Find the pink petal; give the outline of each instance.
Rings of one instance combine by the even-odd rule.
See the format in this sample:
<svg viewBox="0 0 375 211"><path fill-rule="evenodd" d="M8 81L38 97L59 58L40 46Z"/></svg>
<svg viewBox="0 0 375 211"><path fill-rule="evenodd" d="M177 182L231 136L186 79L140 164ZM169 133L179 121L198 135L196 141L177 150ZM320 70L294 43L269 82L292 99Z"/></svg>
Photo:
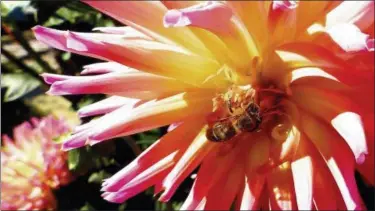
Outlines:
<svg viewBox="0 0 375 211"><path fill-rule="evenodd" d="M106 33L124 35L125 38L130 39L139 39L150 40L150 41L154 40L154 39L146 35L131 27L127 26L123 27L97 27L92 30L94 31L98 31Z"/></svg>
<svg viewBox="0 0 375 211"><path fill-rule="evenodd" d="M89 137L99 141L119 136L123 136L141 132L172 123L173 122L179 121L185 118L208 113L211 109L212 104L209 99L213 96L209 95L202 95L202 93L183 93L174 96L159 100L160 101L146 103L130 111L121 111L117 112L118 110L109 114L98 124L97 128L93 129L93 134ZM197 104L201 105L200 108L196 108L193 104Z"/></svg>
<svg viewBox="0 0 375 211"><path fill-rule="evenodd" d="M297 39L300 39L300 37L306 35L306 30L308 27L314 23L319 23L325 20L324 18L330 9L331 8L335 6L334 4L340 2L328 1L299 1L298 3L298 7L296 8L297 12L297 30L298 36L297 34Z"/></svg>
<svg viewBox="0 0 375 211"><path fill-rule="evenodd" d="M346 112L340 114L331 121L332 126L333 126L344 139L351 149L355 156L357 164L362 164L365 160L365 155L368 154L368 149L364 130L363 125L361 118L358 114L351 112Z"/></svg>
<svg viewBox="0 0 375 211"><path fill-rule="evenodd" d="M298 5L296 1L273 1L271 7L272 9L270 10L268 19L269 33L272 33L271 40L272 46L277 46L284 43L289 42L295 39L296 33L296 23L297 17L296 13L296 8Z"/></svg>
<svg viewBox="0 0 375 211"><path fill-rule="evenodd" d="M345 209L345 204L341 196L340 191L337 186L333 177L323 158L312 142L302 133L301 141L299 146L299 150L297 158L305 158L310 157L312 162L313 174L312 179L313 177L312 185L313 198L314 206L319 210L340 210ZM300 194L297 185L296 187L297 204L299 203L298 194ZM305 198L306 206L309 205L308 198ZM305 174L305 180L311 177ZM308 192L304 196L309 197L309 189ZM295 171L304 171L295 169Z"/></svg>
<svg viewBox="0 0 375 211"><path fill-rule="evenodd" d="M193 210L200 206L200 204L204 201L207 195L210 188L216 185L221 176L230 170L237 157L238 153L240 153L243 148L241 148L242 144L237 144L228 153L222 154L224 150L224 152L228 151L227 146L223 145L217 145L217 148L212 150L204 159L200 167L194 182L192 189L191 189L187 198L183 204L180 209L183 210ZM247 141L242 139L241 141ZM220 165L216 164L220 163Z"/></svg>
<svg viewBox="0 0 375 211"><path fill-rule="evenodd" d="M171 171L163 181L163 189L165 190L158 200L163 201L168 201L173 195L177 188L186 177L197 167L208 153L213 150L214 144L208 141L205 134L205 127L197 136L192 143L187 149L174 167Z"/></svg>
<svg viewBox="0 0 375 211"><path fill-rule="evenodd" d="M241 71L247 71L253 58L259 55L259 53L253 40L246 29L242 24L237 17L234 17L233 11L225 4L222 2L210 1L186 8L177 10L170 10L164 15L164 27L178 27L193 26L205 29L218 35L226 45L229 50L229 56L237 67L241 68ZM250 62L246 61L250 58Z"/></svg>
<svg viewBox="0 0 375 211"><path fill-rule="evenodd" d="M254 175L251 179L247 177L246 177L244 189L242 193L242 197L240 203L240 210L254 210L258 208L259 206L259 200L261 192L264 186L265 180L264 176L260 176Z"/></svg>
<svg viewBox="0 0 375 211"><path fill-rule="evenodd" d="M304 157L292 162L291 167L293 178L296 195L297 206L299 210L312 210L313 186L313 170L312 161L311 157L307 156Z"/></svg>
<svg viewBox="0 0 375 211"><path fill-rule="evenodd" d="M234 164L231 170L225 174L222 175L220 180L210 189L207 195L204 210L229 210L234 200L239 189L243 187L243 183L244 169L244 163L239 162Z"/></svg>
<svg viewBox="0 0 375 211"><path fill-rule="evenodd" d="M123 202L129 198L143 191L149 187L162 180L162 179L171 168L174 163L174 158L178 152L176 151L152 165L132 179L131 181L124 186L120 188L117 192L113 192L105 195L105 199L111 202L119 203Z"/></svg>
<svg viewBox="0 0 375 211"><path fill-rule="evenodd" d="M201 83L210 75L216 72L220 65L215 61L193 54L185 49L177 46L153 41L138 39L136 40L132 39L128 40L122 35L94 33L78 33L59 31L38 26L33 28L36 38L42 42L58 49L96 58L120 63L132 68L157 74L180 79L183 81L189 81L189 83ZM186 65L186 61L189 61L189 65ZM200 71L205 68L204 72Z"/></svg>
<svg viewBox="0 0 375 211"><path fill-rule="evenodd" d="M227 32L229 21L233 14L231 10L223 4L218 2L206 2L186 8L178 10L170 10L165 14L164 19L164 27L179 27L191 25L207 29L214 32L223 33L229 33Z"/></svg>
<svg viewBox="0 0 375 211"><path fill-rule="evenodd" d="M131 110L136 107L143 102L139 101L140 102L134 102L126 104L112 112L105 115L101 117L83 125L76 129L74 134L72 134L69 138L65 140L62 146L63 150L69 150L75 148L81 147L87 144L89 144L89 142L96 141L91 138L92 134L96 132L96 128L100 128L104 126L100 126L104 120L105 123L103 124L107 125L114 122L114 120L113 120L116 116L120 115L124 116L124 114L126 114ZM106 120L110 122L109 123L105 122Z"/></svg>
<svg viewBox="0 0 375 211"><path fill-rule="evenodd" d="M289 43L279 47L276 52L287 66L287 70L291 70L299 68L312 67L317 67L323 69L327 74L331 75L343 83L350 85L356 84L360 84L364 81L369 81L369 71L361 71L357 68L355 64L346 62L329 50L324 47L306 42L302 42L300 43ZM358 69L358 71L342 71L342 69Z"/></svg>
<svg viewBox="0 0 375 211"><path fill-rule="evenodd" d="M49 84L53 84L54 82L66 80L72 78L72 76L61 75L46 73L45 73L41 74L41 75L46 83Z"/></svg>
<svg viewBox="0 0 375 211"><path fill-rule="evenodd" d="M87 94L102 93L107 94L122 93L124 96L128 91L132 94L138 92L149 91L155 93L156 96L163 94L170 93L170 94L184 91L186 87L190 86L176 80L147 73L139 72L125 73L117 72L99 75L87 76L64 77L67 79L54 82L47 93L55 95L82 94Z"/></svg>
<svg viewBox="0 0 375 211"><path fill-rule="evenodd" d="M203 56L209 55L208 49L204 45L189 29L183 28L167 29L163 27L163 15L167 12L167 8L159 1L126 1L121 2L113 1L108 2L94 1L85 1L84 2L104 13L112 17L146 35L160 42L171 44L176 43L193 52Z"/></svg>
<svg viewBox="0 0 375 211"><path fill-rule="evenodd" d="M291 74L292 76L291 83L295 82L297 80L307 77L321 77L336 81L340 82L339 81L339 80L333 76L329 74L323 70L319 68L315 68L311 67L312 68L300 68L293 70Z"/></svg>
<svg viewBox="0 0 375 211"><path fill-rule="evenodd" d="M226 1L226 3L234 12L241 20L244 24L247 30L253 39L257 46L257 48L260 52L260 54L265 51L269 42L269 38L273 36L268 33L268 27L267 25L269 8L269 4L271 4L271 1Z"/></svg>
<svg viewBox="0 0 375 211"><path fill-rule="evenodd" d="M354 210L363 209L364 207L361 197L359 194L354 176L354 157L349 147L345 144L341 138L328 124L313 117L305 114L301 119L303 128L307 135L318 149L326 161L329 168L339 188L345 203L347 209Z"/></svg>
<svg viewBox="0 0 375 211"><path fill-rule="evenodd" d="M374 165L374 132L373 127L374 129L374 120L373 116L374 116L373 110L374 112L373 105L371 109L372 112L368 112L366 111L362 113L358 113L362 115L362 120L366 135L368 154L364 163L356 166L359 171L364 177L366 182L372 185L374 185L375 175L375 171L373 167Z"/></svg>
<svg viewBox="0 0 375 211"><path fill-rule="evenodd" d="M167 132L169 132L173 130L181 124L181 122L177 123L174 123L169 126L167 130Z"/></svg>
<svg viewBox="0 0 375 211"><path fill-rule="evenodd" d="M72 135L68 138L66 139L62 145L62 150L67 151L71 150L72 149L78 148L86 145L88 140L88 135L89 137L90 133L89 131L81 131L77 133Z"/></svg>
<svg viewBox="0 0 375 211"><path fill-rule="evenodd" d="M138 99L127 98L123 97L115 96L113 96L108 98L89 105L82 108L78 110L78 115L81 117L93 116L96 115L105 114L113 111L128 103L133 103L139 101Z"/></svg>
<svg viewBox="0 0 375 211"><path fill-rule="evenodd" d="M366 42L366 47L368 51L374 51L375 49L375 39L368 39Z"/></svg>
<svg viewBox="0 0 375 211"><path fill-rule="evenodd" d="M328 71L328 68L346 68L348 65L335 55L327 49L321 46L312 43L302 42L296 42L285 44L279 47L276 52L281 58L285 62L289 65L290 63L290 69L293 69L307 67L312 67L327 68L324 70Z"/></svg>
<svg viewBox="0 0 375 211"><path fill-rule="evenodd" d="M267 176L267 184L270 200L270 208L273 210L296 210L297 208L294 184L289 162L287 162L272 170Z"/></svg>
<svg viewBox="0 0 375 211"><path fill-rule="evenodd" d="M89 122L79 125L74 128L73 133L78 133L82 131L86 130L99 122L100 118L96 119L94 119Z"/></svg>
<svg viewBox="0 0 375 211"><path fill-rule="evenodd" d="M87 33L74 33L67 31L62 31L48 28L40 26L35 26L33 29L36 38L40 41L44 43L60 50L73 52L87 56L91 56L100 59L106 59L116 61L127 61L123 58L121 58L121 54L114 54L113 50L119 50L119 46L107 43L105 44L102 42L105 40L119 41L120 35L101 34Z"/></svg>
<svg viewBox="0 0 375 211"><path fill-rule="evenodd" d="M288 161L291 161L297 150L300 142L300 132L295 128L297 127L292 127L291 131L290 131L288 136L285 140L280 142L279 140L272 139L273 141L270 147L270 153L268 161L257 170L260 172L266 172L273 168L277 167L279 165Z"/></svg>
<svg viewBox="0 0 375 211"><path fill-rule="evenodd" d="M84 66L84 70L81 73L82 75L87 74L102 74L114 72L130 73L135 72L139 72L138 70L131 68L115 62L103 62L101 63L96 63Z"/></svg>
<svg viewBox="0 0 375 211"><path fill-rule="evenodd" d="M256 141L248 147L251 149L248 153L246 160L245 167L245 184L244 189L242 195L240 207L241 210L253 210L257 209L261 206L260 202L260 198L265 182L265 178L266 174L258 173L259 167L268 161L270 150L270 139L264 134L258 136L248 137L251 139Z"/></svg>
<svg viewBox="0 0 375 211"><path fill-rule="evenodd" d="M221 63L226 63L228 60L227 49L224 43L214 34L213 33L196 28L190 27L189 29L200 39L207 48L213 55L215 59ZM177 9L181 9L193 6L198 4L202 2L199 1L162 1L165 6L170 10Z"/></svg>
<svg viewBox="0 0 375 211"><path fill-rule="evenodd" d="M348 1L344 1L338 6L326 15L326 27L330 27L340 23L345 23L354 24L358 26L361 30L365 29L369 26L374 22L374 1L362 1L356 2Z"/></svg>
<svg viewBox="0 0 375 211"><path fill-rule="evenodd" d="M327 32L331 37L344 51L349 52L354 52L366 50L369 51L373 46L371 48L371 41L369 38L369 36L361 32L360 29L353 24L336 24L326 30Z"/></svg>
<svg viewBox="0 0 375 211"><path fill-rule="evenodd" d="M17 153L18 152L19 154L19 150L18 148L14 143L14 141L7 135L2 135L2 141L4 145L5 148L6 146L6 151L9 151L13 153Z"/></svg>
<svg viewBox="0 0 375 211"><path fill-rule="evenodd" d="M293 9L297 8L298 4L298 2L293 0L284 0L280 1L273 1L272 6L272 10L276 10L280 9L282 10Z"/></svg>
<svg viewBox="0 0 375 211"><path fill-rule="evenodd" d="M168 133L149 147L149 148L140 154L137 158L124 168L108 179L103 183L102 191L112 192L116 192L122 187L132 180L138 175L144 171L150 166L162 158L175 151L181 150L182 151L186 149L190 145L191 141L201 129L203 125L203 121L194 125L184 122L180 125L174 130Z"/></svg>
<svg viewBox="0 0 375 211"><path fill-rule="evenodd" d="M324 89L316 88L313 86L307 86L299 85L291 87L293 94L291 98L299 107L313 114L318 116L324 120L329 123L338 115L345 112L352 111L360 111L361 107L354 102L352 100L348 95L342 94L346 92L338 92L341 91L348 91L344 90Z"/></svg>

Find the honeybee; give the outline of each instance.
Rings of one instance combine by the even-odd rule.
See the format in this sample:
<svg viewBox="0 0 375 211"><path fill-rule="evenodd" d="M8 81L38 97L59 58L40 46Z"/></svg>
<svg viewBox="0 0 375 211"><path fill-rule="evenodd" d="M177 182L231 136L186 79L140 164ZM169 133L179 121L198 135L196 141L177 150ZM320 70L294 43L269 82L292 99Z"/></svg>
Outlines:
<svg viewBox="0 0 375 211"><path fill-rule="evenodd" d="M257 130L262 122L262 118L260 114L260 107L254 102L250 102L244 110L240 113L236 115L232 115L228 117L219 120L212 125L212 126L207 129L206 134L207 139L214 142L223 142L228 140L232 138L238 134L242 132L252 132ZM232 109L229 105L229 110L233 110Z"/></svg>

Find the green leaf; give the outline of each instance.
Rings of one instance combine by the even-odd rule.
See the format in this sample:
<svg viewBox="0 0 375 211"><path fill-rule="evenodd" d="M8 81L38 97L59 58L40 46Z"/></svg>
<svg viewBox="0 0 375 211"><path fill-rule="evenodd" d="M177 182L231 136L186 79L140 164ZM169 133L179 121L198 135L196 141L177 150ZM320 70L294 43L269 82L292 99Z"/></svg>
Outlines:
<svg viewBox="0 0 375 211"><path fill-rule="evenodd" d="M26 73L10 73L8 74L2 74L1 78L2 84L1 82L1 87L6 87L7 89L4 98L4 102L6 102L13 101L25 96L26 95L40 87L41 83L41 82L30 75Z"/></svg>
<svg viewBox="0 0 375 211"><path fill-rule="evenodd" d="M84 206L80 208L80 211L95 211L96 209L87 202L86 202Z"/></svg>
<svg viewBox="0 0 375 211"><path fill-rule="evenodd" d="M181 205L182 207L183 202L172 202L173 211L174 210L180 210Z"/></svg>
<svg viewBox="0 0 375 211"><path fill-rule="evenodd" d="M82 150L78 149L72 149L74 150L70 150L68 154L68 164L69 170L73 170L72 171L76 170L80 162L80 156L81 158L80 153L81 155L80 151Z"/></svg>
<svg viewBox="0 0 375 211"><path fill-rule="evenodd" d="M102 171L92 173L89 178L88 181L90 183L96 183L101 184L103 180L110 177L111 175L105 171L104 170L100 170Z"/></svg>
<svg viewBox="0 0 375 211"><path fill-rule="evenodd" d="M98 154L98 150L102 144L93 147L87 146L76 149L70 150L68 156L68 166L71 171L75 174L80 175L85 174L88 170L95 169L100 169L107 166L111 165L116 164L115 160L103 155L99 153Z"/></svg>
<svg viewBox="0 0 375 211"><path fill-rule="evenodd" d="M84 174L89 170L93 168L96 164L95 162L99 159L97 155L94 154L89 146L85 146L87 147L83 147L76 149L70 150L68 154L68 164L69 170L75 174L80 175Z"/></svg>
<svg viewBox="0 0 375 211"><path fill-rule="evenodd" d="M51 27L59 25L63 23L64 21L63 19L51 16L44 24L44 26L49 27Z"/></svg>
<svg viewBox="0 0 375 211"><path fill-rule="evenodd" d="M82 14L82 13L69 9L65 7L63 7L59 8L56 12L56 14L60 16L61 17L62 17L71 23L75 23L77 18L83 15Z"/></svg>
<svg viewBox="0 0 375 211"><path fill-rule="evenodd" d="M126 207L126 203L121 204L118 208L118 211L124 211Z"/></svg>
<svg viewBox="0 0 375 211"><path fill-rule="evenodd" d="M62 54L62 60L64 61L68 61L71 57L71 53L70 52L66 52Z"/></svg>
<svg viewBox="0 0 375 211"><path fill-rule="evenodd" d="M68 132L66 133L65 133L57 137L53 138L53 141L58 144L63 143L71 134L72 133Z"/></svg>

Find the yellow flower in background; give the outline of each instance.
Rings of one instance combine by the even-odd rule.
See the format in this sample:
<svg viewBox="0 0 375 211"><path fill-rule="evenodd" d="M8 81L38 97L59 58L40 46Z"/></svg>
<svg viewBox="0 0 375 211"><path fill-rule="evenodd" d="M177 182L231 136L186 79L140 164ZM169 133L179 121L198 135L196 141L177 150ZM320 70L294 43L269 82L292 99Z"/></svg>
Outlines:
<svg viewBox="0 0 375 211"><path fill-rule="evenodd" d="M51 96L43 94L36 96L26 101L27 105L31 107L31 110L41 116L51 115L57 118L63 118L66 122L68 124L72 127L74 127L80 124L81 123L79 118L77 114L72 107L72 103L68 100L63 97L59 96Z"/></svg>
<svg viewBox="0 0 375 211"><path fill-rule="evenodd" d="M374 184L373 150L374 68L374 1L348 1L214 1L210 2L175 1L84 1L88 4L123 23L126 27L96 27L97 33L84 33L56 30L38 26L33 29L37 39L55 48L101 59L107 61L85 66L81 76L42 75L51 88L47 93L56 95L104 93L111 96L104 100L82 108L78 112L81 117L104 115L78 127L63 145L65 150L99 143L115 137L131 135L170 124L170 131L126 167L103 183L103 197L108 201L120 203L152 186L161 201L168 201L185 178L199 167L192 189L181 209L229 209L233 203L237 209L279 209L288 210L365 209L354 178L354 172L357 168L370 183Z"/></svg>
<svg viewBox="0 0 375 211"><path fill-rule="evenodd" d="M37 210L56 209L56 201L53 195L52 190L68 183L72 180L72 176L69 171L67 164L67 153L60 150L61 145L54 142L53 139L62 135L70 131L71 127L66 123L51 116L38 119L33 117L30 122L26 122L14 128L13 139L4 134L2 138L1 159L1 210Z"/></svg>

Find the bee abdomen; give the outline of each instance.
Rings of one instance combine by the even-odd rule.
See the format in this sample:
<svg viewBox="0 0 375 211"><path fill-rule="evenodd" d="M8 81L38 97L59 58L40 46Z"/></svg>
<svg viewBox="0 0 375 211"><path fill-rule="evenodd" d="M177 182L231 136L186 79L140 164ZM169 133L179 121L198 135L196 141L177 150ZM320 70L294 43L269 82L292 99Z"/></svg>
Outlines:
<svg viewBox="0 0 375 211"><path fill-rule="evenodd" d="M235 129L231 123L232 122L217 122L219 123L215 123L212 128L207 129L206 133L206 137L211 141L217 142L221 142L226 141L230 139L236 135L236 133Z"/></svg>
<svg viewBox="0 0 375 211"><path fill-rule="evenodd" d="M255 120L251 117L247 115L241 115L236 122L236 126L239 130L248 132L252 132L252 131L256 130L257 126L257 124Z"/></svg>

